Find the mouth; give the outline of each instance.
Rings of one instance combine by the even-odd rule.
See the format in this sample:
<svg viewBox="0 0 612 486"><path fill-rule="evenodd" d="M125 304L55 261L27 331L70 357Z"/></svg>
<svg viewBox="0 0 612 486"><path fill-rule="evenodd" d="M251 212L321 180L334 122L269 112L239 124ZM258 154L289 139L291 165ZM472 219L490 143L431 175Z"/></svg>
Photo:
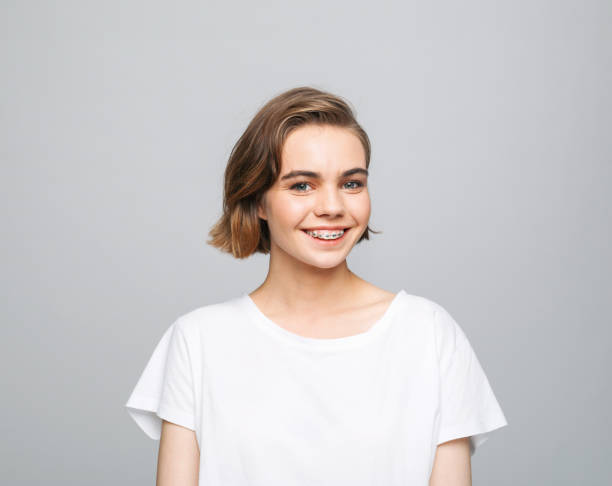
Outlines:
<svg viewBox="0 0 612 486"><path fill-rule="evenodd" d="M311 233L317 230L308 230L302 229L302 231L311 241L315 242L320 245L327 246L331 246L335 245L339 243L345 239L347 234L351 228L349 227L341 230L336 230L336 235L342 230L342 234L339 236L335 236L334 232L325 232L325 234L320 234L319 236L315 236ZM327 236L330 233L332 235Z"/></svg>

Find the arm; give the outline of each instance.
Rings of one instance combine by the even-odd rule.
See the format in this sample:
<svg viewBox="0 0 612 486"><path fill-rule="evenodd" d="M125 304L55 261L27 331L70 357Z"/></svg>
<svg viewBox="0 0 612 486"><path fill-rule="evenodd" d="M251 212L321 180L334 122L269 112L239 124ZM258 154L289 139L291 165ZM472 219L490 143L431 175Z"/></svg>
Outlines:
<svg viewBox="0 0 612 486"><path fill-rule="evenodd" d="M200 452L195 432L185 427L163 420L159 447L157 471L157 479L156 486L198 486Z"/></svg>
<svg viewBox="0 0 612 486"><path fill-rule="evenodd" d="M472 486L471 471L471 461L469 441L468 437L452 440L441 444L437 447L431 476L429 486Z"/></svg>

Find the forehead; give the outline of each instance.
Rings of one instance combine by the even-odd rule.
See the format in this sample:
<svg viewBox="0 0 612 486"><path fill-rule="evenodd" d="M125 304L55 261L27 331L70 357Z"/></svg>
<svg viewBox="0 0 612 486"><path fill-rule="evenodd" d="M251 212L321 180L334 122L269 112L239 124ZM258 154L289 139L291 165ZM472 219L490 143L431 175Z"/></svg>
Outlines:
<svg viewBox="0 0 612 486"><path fill-rule="evenodd" d="M354 167L365 167L365 151L359 138L350 130L346 128L326 125L318 125L310 124L296 128L288 135L283 146L281 160L281 174L298 169L308 169L323 173L327 172L332 173Z"/></svg>

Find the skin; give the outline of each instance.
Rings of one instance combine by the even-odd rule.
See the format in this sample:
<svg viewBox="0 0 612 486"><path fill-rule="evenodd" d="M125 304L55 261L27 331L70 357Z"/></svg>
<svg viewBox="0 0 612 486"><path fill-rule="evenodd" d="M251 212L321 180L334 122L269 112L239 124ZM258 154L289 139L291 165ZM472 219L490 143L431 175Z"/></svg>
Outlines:
<svg viewBox="0 0 612 486"><path fill-rule="evenodd" d="M437 446L432 472L430 479L429 486L472 486L471 461L469 442L469 438L465 437L445 442Z"/></svg>
<svg viewBox="0 0 612 486"><path fill-rule="evenodd" d="M366 170L365 153L359 138L347 129L330 126L306 125L293 130L286 139L281 155L282 165L279 178L266 193L258 209L258 216L267 221L271 236L271 246L269 268L266 280L249 295L263 313L275 322L294 333L309 337L328 338L345 336L363 332L381 316L395 294L376 287L355 275L347 266L346 258L367 227L371 212L371 207L366 175L357 173L342 178L343 172L357 168ZM322 226L350 227L342 242L332 247L323 248L301 229ZM321 174L319 178L301 176L284 180L285 175L297 170L306 170Z"/></svg>
<svg viewBox="0 0 612 486"><path fill-rule="evenodd" d="M331 338L348 336L365 332L384 314L395 294L375 286L354 274L348 267L346 258L367 227L372 212L366 174L359 173L343 176L344 172L355 168L366 169L365 152L358 137L346 129L332 126L306 125L293 130L286 139L282 152L282 165L279 178L267 192L258 208L258 216L267 221L271 237L271 246L268 273L263 283L249 295L262 313L287 330L306 337ZM194 431L163 421L158 462L157 486L184 485L197 486L199 450ZM464 438L438 445L429 486L471 486L469 442ZM335 225L351 228L338 245L322 247L301 229ZM319 178L302 176L284 180L285 175L300 169L318 173Z"/></svg>
<svg viewBox="0 0 612 486"><path fill-rule="evenodd" d="M162 427L158 457L156 486L198 486L200 452L196 437L195 431L162 419Z"/></svg>

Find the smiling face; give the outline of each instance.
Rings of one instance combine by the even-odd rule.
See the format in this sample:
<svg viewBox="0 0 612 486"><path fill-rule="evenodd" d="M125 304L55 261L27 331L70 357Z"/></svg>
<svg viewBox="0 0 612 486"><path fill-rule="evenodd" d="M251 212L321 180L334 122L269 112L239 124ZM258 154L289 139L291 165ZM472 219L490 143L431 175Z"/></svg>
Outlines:
<svg viewBox="0 0 612 486"><path fill-rule="evenodd" d="M370 200L367 184L367 173L364 149L358 137L348 129L334 126L307 124L294 129L286 139L282 150L280 175L272 187L265 193L262 203L258 208L258 217L267 220L271 241L271 256L281 253L307 264L321 268L333 268L344 261L367 227L370 216ZM316 238L305 232L320 227L346 229L341 238L336 240Z"/></svg>

